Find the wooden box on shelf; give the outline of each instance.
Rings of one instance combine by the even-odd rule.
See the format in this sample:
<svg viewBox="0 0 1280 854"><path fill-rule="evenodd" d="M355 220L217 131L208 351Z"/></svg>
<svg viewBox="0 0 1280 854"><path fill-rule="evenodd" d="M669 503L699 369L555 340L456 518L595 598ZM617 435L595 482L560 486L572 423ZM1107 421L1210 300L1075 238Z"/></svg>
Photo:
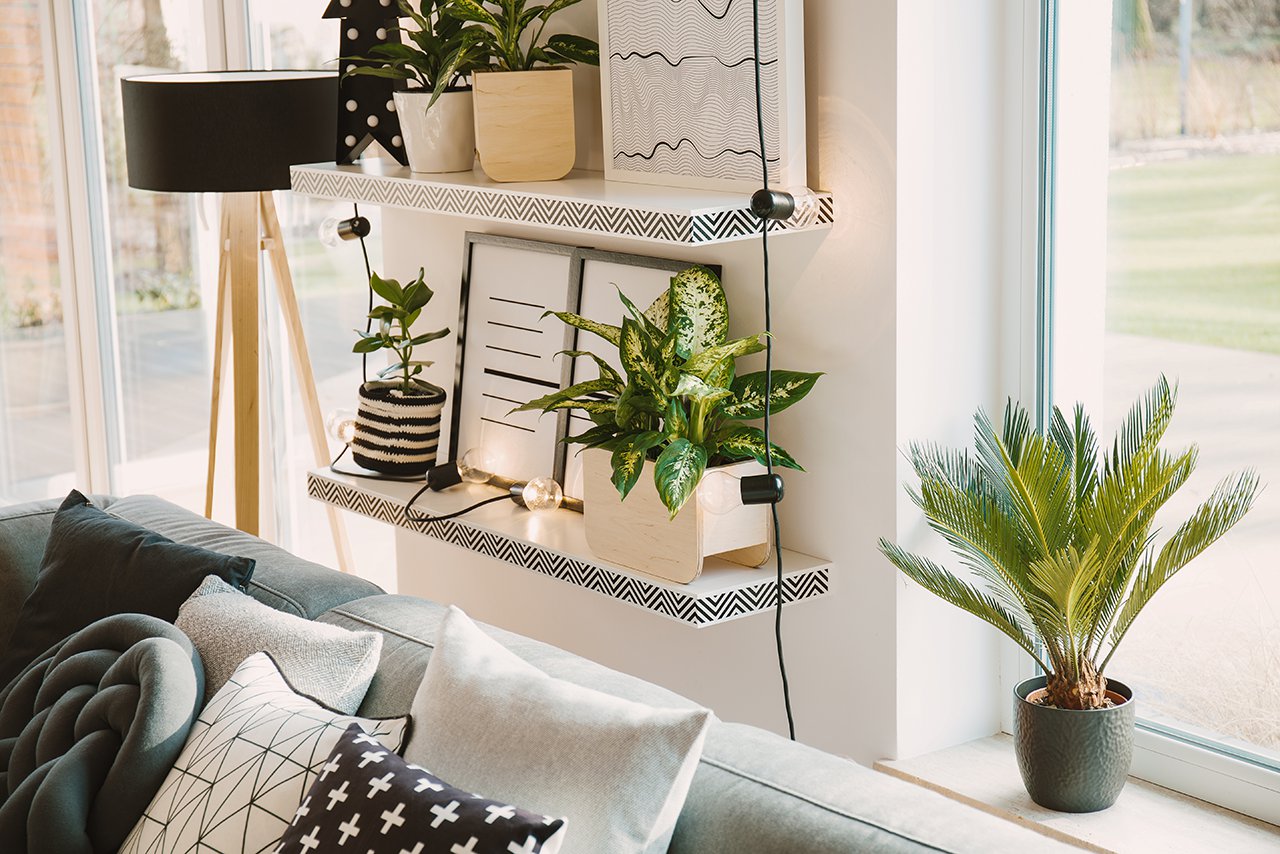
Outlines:
<svg viewBox="0 0 1280 854"><path fill-rule="evenodd" d="M748 567L758 567L772 556L770 515L768 505L741 506L720 515L708 511L701 503L696 491L673 520L661 501L653 480L653 462L646 462L643 474L624 502L611 481L610 453L600 450L583 451L583 490L586 540L592 552L604 560L663 579L688 584L700 575L705 557L714 556ZM739 477L764 473L764 467L752 460L719 467L727 473Z"/></svg>

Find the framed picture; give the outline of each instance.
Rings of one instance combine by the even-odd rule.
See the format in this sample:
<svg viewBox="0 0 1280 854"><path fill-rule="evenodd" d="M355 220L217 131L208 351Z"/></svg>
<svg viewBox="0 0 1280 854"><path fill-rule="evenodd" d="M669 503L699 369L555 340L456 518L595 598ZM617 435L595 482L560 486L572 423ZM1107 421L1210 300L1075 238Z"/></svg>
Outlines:
<svg viewBox="0 0 1280 854"><path fill-rule="evenodd" d="M572 346L572 330L554 318L541 318L546 311L577 311L580 267L576 247L468 232L465 244L450 456L456 460L470 448L483 446L491 455L496 473L521 480L550 475L563 483L564 456L559 441L566 433L567 413L510 412L513 408L566 386L574 369L570 360L555 354Z"/></svg>
<svg viewBox="0 0 1280 854"><path fill-rule="evenodd" d="M752 3L721 0L658 3L653 0L598 0L601 42L602 107L607 179L642 183L748 193L761 187L760 147L757 124ZM770 184L785 188L804 187L807 181L802 0L760 0L761 86Z"/></svg>
<svg viewBox="0 0 1280 854"><path fill-rule="evenodd" d="M619 289L643 311L668 288L672 275L697 263L693 262L584 249L576 254L579 293L577 313L594 320L617 325L626 312L618 295ZM578 447L562 445L557 470L563 473L562 483L568 496L582 497L582 470ZM591 351L600 356L619 372L624 373L616 349L591 333L571 329L569 349ZM587 357L572 360L568 382L573 383L596 378L599 368ZM594 425L581 411L572 411L567 420L567 435L578 435ZM719 276L720 268L715 265L707 265Z"/></svg>

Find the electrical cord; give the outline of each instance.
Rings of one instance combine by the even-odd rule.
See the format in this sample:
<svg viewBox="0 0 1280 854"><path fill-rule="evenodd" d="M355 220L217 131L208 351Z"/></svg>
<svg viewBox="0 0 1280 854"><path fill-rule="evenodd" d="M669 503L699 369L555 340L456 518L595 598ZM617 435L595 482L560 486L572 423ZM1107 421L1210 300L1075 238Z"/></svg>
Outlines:
<svg viewBox="0 0 1280 854"><path fill-rule="evenodd" d="M371 330L372 320L368 315L373 311L374 293L371 285L372 273L370 260L365 238L362 234L359 238L366 272L366 285L368 296L365 331L367 335ZM368 354L364 353L362 357L362 376L364 382L368 382L368 370L367 366ZM353 218L357 219L360 217L358 204L353 202Z"/></svg>
<svg viewBox="0 0 1280 854"><path fill-rule="evenodd" d="M763 270L764 316L766 342L766 379L763 429L767 473L771 478L774 473L771 439L771 403L773 383L773 349L769 251L768 246L769 217L761 216L761 243ZM773 531L776 568L775 641L789 736L794 741L796 737L784 651L782 630L783 594L783 567L780 520L776 501L770 504ZM753 57L757 126L764 191L769 189L769 173L766 146L761 75L762 65L760 47L760 0L753 0Z"/></svg>
<svg viewBox="0 0 1280 854"><path fill-rule="evenodd" d="M415 502L430 488L429 484L420 488L409 500L406 504L404 512L407 519L416 522L436 522L450 520L461 516L487 505L503 501L514 500L515 496L511 494L502 494L480 501L453 513L437 516L426 515L418 516L412 508Z"/></svg>

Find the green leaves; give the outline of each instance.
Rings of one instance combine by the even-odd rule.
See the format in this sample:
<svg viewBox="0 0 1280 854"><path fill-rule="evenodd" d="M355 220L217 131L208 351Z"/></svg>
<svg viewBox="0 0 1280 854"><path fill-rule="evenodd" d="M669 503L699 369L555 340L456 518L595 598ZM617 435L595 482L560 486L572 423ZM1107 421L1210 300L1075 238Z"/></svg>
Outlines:
<svg viewBox="0 0 1280 854"><path fill-rule="evenodd" d="M669 509L671 518L675 517L699 483L707 463L707 452L705 447L681 438L671 442L660 454L655 465L655 485L664 505Z"/></svg>
<svg viewBox="0 0 1280 854"><path fill-rule="evenodd" d="M611 480L623 500L639 480L649 450L662 443L664 436L656 431L644 431L623 439L615 449L611 459L613 471Z"/></svg>
<svg viewBox="0 0 1280 854"><path fill-rule="evenodd" d="M529 70L539 64L557 64L578 62L599 65L599 48L597 43L581 36L562 34L554 35L544 41L542 37L548 21L554 14L582 0L555 0L545 5L526 8L524 0L499 0L497 10L490 10L477 0L453 0L442 7L450 17L479 24L490 33L491 57L496 68L505 71ZM532 33L526 38L526 31Z"/></svg>
<svg viewBox="0 0 1280 854"><path fill-rule="evenodd" d="M712 271L704 267L696 266L680 272L671 281L671 325L676 334L676 352L686 360L692 355L724 342L728 332L728 307L721 283Z"/></svg>
<svg viewBox="0 0 1280 854"><path fill-rule="evenodd" d="M622 364L628 375L655 394L662 395L663 389L660 379L665 374L665 366L661 364L659 353L655 347L651 338L637 321L627 318L622 323L619 345L619 353Z"/></svg>
<svg viewBox="0 0 1280 854"><path fill-rule="evenodd" d="M743 425L736 425L725 430L717 438L720 454L733 459L755 459L763 465L769 465L769 457L765 450L766 446L763 431L757 428ZM798 464L790 454L775 444L771 444L773 465L803 471L803 467Z"/></svg>
<svg viewBox="0 0 1280 854"><path fill-rule="evenodd" d="M764 371L740 376L732 382L733 400L725 405L725 414L733 418L751 420L763 418L765 414L766 377ZM774 370L772 392L770 399L770 412L775 414L784 410L805 397L812 389L823 373L807 373L792 371Z"/></svg>
<svg viewBox="0 0 1280 854"><path fill-rule="evenodd" d="M541 317L553 315L568 325L597 335L616 347L619 346L621 335L620 327L594 321L573 313L567 312L547 311Z"/></svg>
<svg viewBox="0 0 1280 854"><path fill-rule="evenodd" d="M1070 420L1057 410L1044 433L1035 430L1025 409L1010 401L999 429L981 411L975 415L976 450L973 454L925 445L913 445L909 454L921 484L909 493L934 529L946 539L964 567L956 574L883 540L880 549L900 570L934 593L997 627L1040 661L1075 709L1100 702L1096 681L1137 616L1164 583L1242 519L1252 506L1260 486L1252 470L1223 480L1204 503L1157 548L1156 517L1194 471L1197 455L1194 446L1175 453L1158 446L1173 415L1175 392L1163 377L1131 410L1107 455L1100 461L1097 440L1084 408L1077 406ZM960 579L971 571L989 590L983 594ZM723 453L747 439L736 433L721 444Z"/></svg>
<svg viewBox="0 0 1280 854"><path fill-rule="evenodd" d="M356 331L359 337L353 347L353 353L366 354L385 349L393 351L398 358L396 362L381 371L378 376L384 377L394 373L400 373L401 389L408 394L414 390L412 379L433 362L412 359L414 347L448 336L451 331L447 328L418 335L412 335L411 328L433 296L433 292L425 282L425 271L420 269L417 278L406 286L394 279L383 278L376 273L370 275L370 288L387 304L374 306L368 315L369 320L377 324L377 332Z"/></svg>

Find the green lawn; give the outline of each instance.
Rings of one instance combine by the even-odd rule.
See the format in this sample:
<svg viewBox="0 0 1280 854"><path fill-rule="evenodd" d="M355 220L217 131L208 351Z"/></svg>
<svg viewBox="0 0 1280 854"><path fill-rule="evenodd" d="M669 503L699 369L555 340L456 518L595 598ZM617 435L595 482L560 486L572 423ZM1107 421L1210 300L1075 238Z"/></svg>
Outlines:
<svg viewBox="0 0 1280 854"><path fill-rule="evenodd" d="M1114 171L1110 175L1107 325L1109 331L1263 352L1280 353L1280 155L1212 157L1153 164Z"/></svg>

